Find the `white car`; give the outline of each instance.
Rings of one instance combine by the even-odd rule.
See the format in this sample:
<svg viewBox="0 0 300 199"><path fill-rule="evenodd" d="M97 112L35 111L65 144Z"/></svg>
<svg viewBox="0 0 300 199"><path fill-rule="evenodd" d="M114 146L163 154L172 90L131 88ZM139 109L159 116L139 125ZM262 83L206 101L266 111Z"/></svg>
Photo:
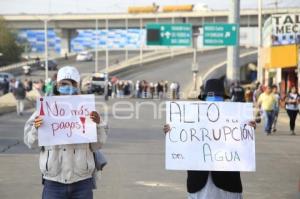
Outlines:
<svg viewBox="0 0 300 199"><path fill-rule="evenodd" d="M90 52L83 52L79 53L76 57L76 61L92 61L93 59L93 54Z"/></svg>

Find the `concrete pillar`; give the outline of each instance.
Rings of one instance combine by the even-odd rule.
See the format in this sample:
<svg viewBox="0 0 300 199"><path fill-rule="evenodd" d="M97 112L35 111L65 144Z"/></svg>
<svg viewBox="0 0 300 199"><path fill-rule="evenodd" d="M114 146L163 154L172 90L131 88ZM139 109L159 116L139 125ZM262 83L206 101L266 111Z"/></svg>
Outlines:
<svg viewBox="0 0 300 199"><path fill-rule="evenodd" d="M71 39L77 36L78 34L76 30L77 29L58 29L60 30L55 30L55 31L61 39L61 55L69 54L71 51Z"/></svg>
<svg viewBox="0 0 300 199"><path fill-rule="evenodd" d="M282 80L282 70L283 69L279 68L277 69L276 70L276 85L278 85Z"/></svg>
<svg viewBox="0 0 300 199"><path fill-rule="evenodd" d="M240 14L240 0L231 0L231 2L229 14L228 19L228 23L234 23L238 25L237 32L237 43L235 46L231 46L227 48L227 64L226 75L228 82L228 86L232 82L238 80L240 80L239 58L240 54L239 39L240 41L239 34Z"/></svg>

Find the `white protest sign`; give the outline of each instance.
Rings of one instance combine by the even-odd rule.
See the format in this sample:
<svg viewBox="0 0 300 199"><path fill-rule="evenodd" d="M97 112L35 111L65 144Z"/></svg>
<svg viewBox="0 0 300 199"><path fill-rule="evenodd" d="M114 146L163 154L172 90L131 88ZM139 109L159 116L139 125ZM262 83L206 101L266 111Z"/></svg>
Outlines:
<svg viewBox="0 0 300 199"><path fill-rule="evenodd" d="M166 123L170 125L171 130L166 136L166 169L173 170L196 170L219 171L255 171L256 167L255 160L255 132L253 127L248 125L249 121L253 120L253 108L251 103L223 102L187 101L166 102Z"/></svg>
<svg viewBox="0 0 300 199"><path fill-rule="evenodd" d="M38 132L38 138L39 146L46 146L57 145L70 144L89 143L97 141L97 137L96 124L91 120L89 116L91 112L96 110L95 107L95 99L94 95L75 95L71 96L56 96L42 97L37 99L37 108L39 115L43 117L43 124L39 127Z"/></svg>

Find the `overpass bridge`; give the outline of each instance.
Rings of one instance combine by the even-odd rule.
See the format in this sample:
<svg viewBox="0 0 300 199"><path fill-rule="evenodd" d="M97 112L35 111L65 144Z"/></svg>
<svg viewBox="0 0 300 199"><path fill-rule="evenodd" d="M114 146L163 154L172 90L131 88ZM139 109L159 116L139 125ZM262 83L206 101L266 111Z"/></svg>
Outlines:
<svg viewBox="0 0 300 199"><path fill-rule="evenodd" d="M155 22L164 23L191 23L193 27L193 32L198 33L200 28L206 23L226 23L228 20L229 11L223 10L219 10L217 11L197 11L187 12L155 13L135 14L125 13L103 14L75 14L71 13L46 15L28 14L25 13L16 15L4 15L3 17L6 21L9 28L17 30L32 29L43 29L46 21L48 28L53 29L60 39L60 53L63 54L71 52L72 47L70 41L78 36L78 30L87 29L96 29L96 23L99 30L108 29L112 30L113 29L138 29L143 30L146 24ZM258 11L253 9L241 10L240 17L240 22L241 32L240 30L241 45L257 46L257 39ZM262 14L264 19L267 19L271 14L286 13L300 13L300 8L281 8L279 9L264 9ZM133 38L135 44L135 48L145 48L143 41L137 41L135 40L136 34ZM144 33L141 30L138 34L140 39L141 40L145 37L140 35ZM122 43L123 49L127 44ZM126 34L126 30L120 35ZM88 46L93 48L95 44ZM242 41L247 39L252 41ZM198 41L202 41L200 37ZM94 43L91 40L90 43Z"/></svg>
<svg viewBox="0 0 300 199"><path fill-rule="evenodd" d="M195 29L199 28L205 23L223 23L228 21L229 10L224 11L221 10L217 11L196 11L186 12L158 13L133 14L127 13L101 14L72 14L74 13L48 15L26 14L26 13L15 15L3 15L9 27L15 29L42 29L45 25L40 21L49 20L49 28L60 29L91 29L95 28L95 20L98 20L99 29L105 29L107 21L110 29L116 28L138 28L143 27L148 23L152 22L167 23L191 23ZM258 21L258 11L253 9L246 9L240 11L240 27L257 27ZM262 13L265 19L271 15L274 14L300 13L300 8L281 8L279 9L264 9Z"/></svg>

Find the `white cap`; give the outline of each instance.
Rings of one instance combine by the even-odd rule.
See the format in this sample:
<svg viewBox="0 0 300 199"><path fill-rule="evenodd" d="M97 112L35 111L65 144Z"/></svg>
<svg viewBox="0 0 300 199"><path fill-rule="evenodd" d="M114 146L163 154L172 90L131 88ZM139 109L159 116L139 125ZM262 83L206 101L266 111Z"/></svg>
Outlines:
<svg viewBox="0 0 300 199"><path fill-rule="evenodd" d="M80 76L79 72L75 67L71 66L66 66L64 67L63 67L58 70L57 77L57 82L58 82L65 79L69 79L73 80L78 83L80 82Z"/></svg>

